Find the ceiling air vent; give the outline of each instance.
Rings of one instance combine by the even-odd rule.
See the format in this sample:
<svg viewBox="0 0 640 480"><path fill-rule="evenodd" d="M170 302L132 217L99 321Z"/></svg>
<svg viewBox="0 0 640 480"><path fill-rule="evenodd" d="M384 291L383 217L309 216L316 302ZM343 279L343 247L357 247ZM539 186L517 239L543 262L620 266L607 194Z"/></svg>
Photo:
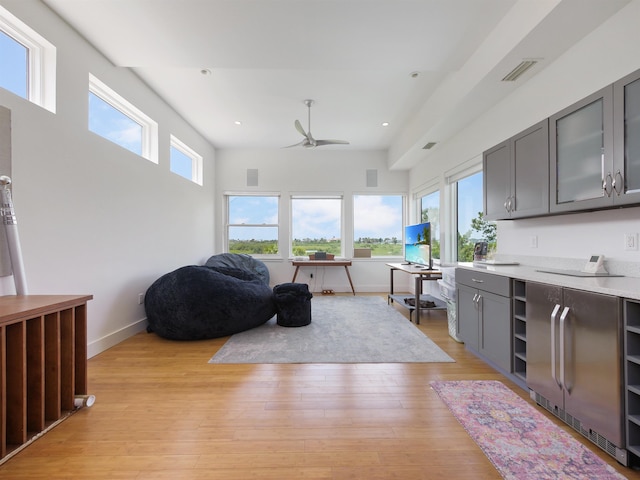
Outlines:
<svg viewBox="0 0 640 480"><path fill-rule="evenodd" d="M538 63L538 60L524 60L518 65L501 80L506 82L515 81L522 75L537 63Z"/></svg>
<svg viewBox="0 0 640 480"><path fill-rule="evenodd" d="M435 143L437 142L428 142L427 144L422 147L422 148L426 150L430 149L437 144Z"/></svg>

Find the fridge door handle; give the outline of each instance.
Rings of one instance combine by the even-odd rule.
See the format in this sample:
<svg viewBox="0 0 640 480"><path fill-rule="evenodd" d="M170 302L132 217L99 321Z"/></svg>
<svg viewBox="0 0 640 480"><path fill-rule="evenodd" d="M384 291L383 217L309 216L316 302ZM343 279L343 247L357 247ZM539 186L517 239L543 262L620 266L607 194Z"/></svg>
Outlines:
<svg viewBox="0 0 640 480"><path fill-rule="evenodd" d="M555 329L556 318L561 305L557 304L554 307L550 317L551 339L551 375L553 379L559 387L563 387L558 381L556 373L556 346L555 336L556 327Z"/></svg>
<svg viewBox="0 0 640 480"><path fill-rule="evenodd" d="M560 317L560 381L561 387L565 389L570 393L569 389L566 385L565 376L565 355L564 348L565 324L566 318L569 312L569 307L565 307Z"/></svg>

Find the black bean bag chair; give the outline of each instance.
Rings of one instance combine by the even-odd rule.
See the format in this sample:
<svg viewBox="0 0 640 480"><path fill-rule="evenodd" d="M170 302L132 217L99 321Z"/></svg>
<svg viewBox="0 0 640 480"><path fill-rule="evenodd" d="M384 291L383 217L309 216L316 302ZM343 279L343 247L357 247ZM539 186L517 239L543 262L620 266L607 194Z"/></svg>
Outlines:
<svg viewBox="0 0 640 480"><path fill-rule="evenodd" d="M267 285L269 285L270 278L269 271L264 262L258 260L247 254L242 254L224 253L222 254L218 254L210 257L204 265L208 267L215 268L225 267L246 270L255 274Z"/></svg>
<svg viewBox="0 0 640 480"><path fill-rule="evenodd" d="M271 288L264 282L264 278L252 271L223 266L212 267L202 266L185 266L162 276L151 285L145 295L145 307L148 323L147 330L167 339L178 340L197 340L223 337L259 326L265 323L277 313Z"/></svg>

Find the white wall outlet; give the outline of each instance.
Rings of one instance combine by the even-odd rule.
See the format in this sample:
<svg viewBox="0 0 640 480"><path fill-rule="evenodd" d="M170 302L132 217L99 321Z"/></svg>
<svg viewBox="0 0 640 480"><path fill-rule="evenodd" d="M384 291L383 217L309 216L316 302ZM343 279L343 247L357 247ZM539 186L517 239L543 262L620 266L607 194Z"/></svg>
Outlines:
<svg viewBox="0 0 640 480"><path fill-rule="evenodd" d="M637 233L634 233L630 234L624 234L624 250L630 251L637 250L638 250L638 235Z"/></svg>
<svg viewBox="0 0 640 480"><path fill-rule="evenodd" d="M139 293L138 296L138 304L141 305L144 303L144 293Z"/></svg>
<svg viewBox="0 0 640 480"><path fill-rule="evenodd" d="M529 241L529 247L532 248L538 248L538 237L535 235L531 235Z"/></svg>

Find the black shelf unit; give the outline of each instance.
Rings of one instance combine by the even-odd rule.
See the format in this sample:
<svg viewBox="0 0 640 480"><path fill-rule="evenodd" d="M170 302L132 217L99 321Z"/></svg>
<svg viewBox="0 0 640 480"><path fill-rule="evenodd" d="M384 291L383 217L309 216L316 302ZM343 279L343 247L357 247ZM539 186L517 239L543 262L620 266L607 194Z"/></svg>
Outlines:
<svg viewBox="0 0 640 480"><path fill-rule="evenodd" d="M410 299L415 300L415 295L411 294L388 294L388 303L393 303L394 302L403 307L409 309L410 320L412 320L412 315L414 310L416 310L416 307L408 304L405 300ZM420 301L431 301L436 305L433 307L421 307L420 310L422 311L439 310L446 310L446 303L441 300L437 298L427 294L420 295Z"/></svg>
<svg viewBox="0 0 640 480"><path fill-rule="evenodd" d="M629 463L635 466L640 465L640 301L624 299L624 312L625 330L624 334L625 358L624 366L625 384L625 405L626 427L626 437L627 451L633 455Z"/></svg>
<svg viewBox="0 0 640 480"><path fill-rule="evenodd" d="M512 299L513 303L512 307L513 315L513 357L512 370L514 375L521 380L526 383L527 349L527 332L526 309L526 282L514 279L512 287L513 295Z"/></svg>

